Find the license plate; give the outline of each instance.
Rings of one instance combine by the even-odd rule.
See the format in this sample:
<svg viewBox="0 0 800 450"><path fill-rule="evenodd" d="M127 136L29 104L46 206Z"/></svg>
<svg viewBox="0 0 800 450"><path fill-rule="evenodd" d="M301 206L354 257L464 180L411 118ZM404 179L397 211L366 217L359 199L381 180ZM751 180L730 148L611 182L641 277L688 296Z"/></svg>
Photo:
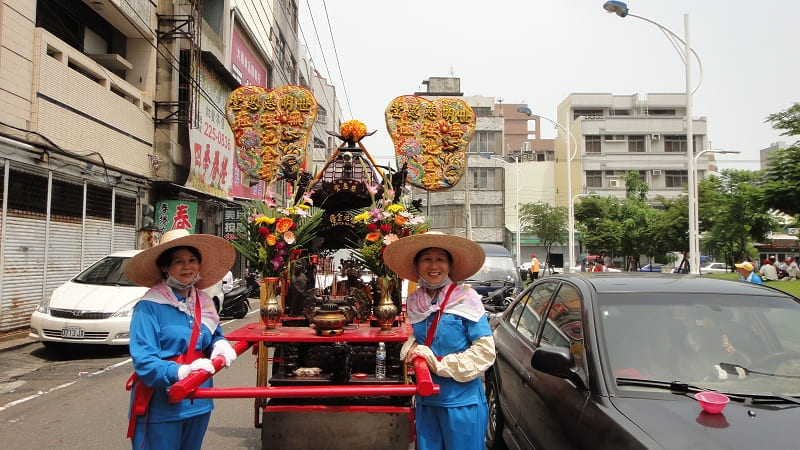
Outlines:
<svg viewBox="0 0 800 450"><path fill-rule="evenodd" d="M61 329L61 338L84 338L84 330L79 327L66 327Z"/></svg>

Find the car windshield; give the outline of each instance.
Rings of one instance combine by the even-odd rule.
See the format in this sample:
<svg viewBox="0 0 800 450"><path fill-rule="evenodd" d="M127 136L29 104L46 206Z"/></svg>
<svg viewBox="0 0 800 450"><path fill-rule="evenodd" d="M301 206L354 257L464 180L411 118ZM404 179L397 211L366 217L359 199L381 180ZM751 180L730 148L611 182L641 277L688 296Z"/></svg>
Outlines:
<svg viewBox="0 0 800 450"><path fill-rule="evenodd" d="M77 283L104 285L131 286L137 286L126 278L124 271L125 265L130 258L128 257L108 256L98 261L75 277L73 281Z"/></svg>
<svg viewBox="0 0 800 450"><path fill-rule="evenodd" d="M605 370L616 378L631 378L666 382L677 381L723 392L745 394L775 393L794 396L800 395L800 304L788 297L728 295L709 293L695 293L683 296L666 293L626 294L598 295L600 332L606 345L603 357ZM620 386L619 389L643 389L635 386Z"/></svg>
<svg viewBox="0 0 800 450"><path fill-rule="evenodd" d="M470 277L470 280L485 282L502 282L508 279L506 278L511 276L511 281L515 283L519 283L519 271L515 266L512 258L506 257L499 257L487 256L481 269L476 273Z"/></svg>

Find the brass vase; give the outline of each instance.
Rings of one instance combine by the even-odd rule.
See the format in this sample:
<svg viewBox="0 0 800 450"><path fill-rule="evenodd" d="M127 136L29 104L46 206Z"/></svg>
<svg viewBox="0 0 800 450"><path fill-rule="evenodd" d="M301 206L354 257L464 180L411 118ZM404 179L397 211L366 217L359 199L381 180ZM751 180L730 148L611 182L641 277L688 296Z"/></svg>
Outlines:
<svg viewBox="0 0 800 450"><path fill-rule="evenodd" d="M260 317L265 331L275 330L280 321L282 313L281 305L278 299L280 282L280 278L276 277L263 277L260 286Z"/></svg>
<svg viewBox="0 0 800 450"><path fill-rule="evenodd" d="M377 281L380 292L380 298L378 304L375 308L374 315L378 322L381 328L380 333L392 333L392 326L399 311L392 298L393 291L396 287L396 281L390 278L381 278Z"/></svg>

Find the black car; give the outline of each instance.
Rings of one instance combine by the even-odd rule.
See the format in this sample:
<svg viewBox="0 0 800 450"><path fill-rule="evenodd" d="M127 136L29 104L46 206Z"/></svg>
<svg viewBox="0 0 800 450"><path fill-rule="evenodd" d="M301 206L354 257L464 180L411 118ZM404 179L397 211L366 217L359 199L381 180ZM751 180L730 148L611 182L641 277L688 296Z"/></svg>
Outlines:
<svg viewBox="0 0 800 450"><path fill-rule="evenodd" d="M500 315L491 320L497 349L497 362L484 375L490 411L490 422L486 440L488 448L501 448L670 449L702 448L709 449L797 448L800 437L800 322L800 300L779 290L748 283L689 275L665 275L657 277L634 273L556 274L531 285ZM727 395L731 400L720 415L703 412L693 395L701 391L716 391Z"/></svg>

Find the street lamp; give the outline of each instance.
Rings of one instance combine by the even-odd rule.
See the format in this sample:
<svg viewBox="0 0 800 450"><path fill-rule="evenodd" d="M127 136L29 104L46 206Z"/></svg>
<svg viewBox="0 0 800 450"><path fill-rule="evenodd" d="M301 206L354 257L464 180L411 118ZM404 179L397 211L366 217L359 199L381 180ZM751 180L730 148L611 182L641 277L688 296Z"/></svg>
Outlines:
<svg viewBox="0 0 800 450"><path fill-rule="evenodd" d="M630 13L625 2L612 0L604 3L603 7L607 12L616 14L620 17L634 17L652 24L658 27L670 41L680 56L685 67L686 125L688 192L689 214L689 257L691 274L699 274L699 252L697 236L696 195L697 191L695 171L695 165L692 124L692 101L690 52L697 59L702 77L702 64L698 56L690 46L689 31L689 15L684 13L684 38L682 39L675 33L655 21ZM683 51L676 42L683 44Z"/></svg>
<svg viewBox="0 0 800 450"><path fill-rule="evenodd" d="M551 123L561 132L565 135L566 149L568 157L567 178L568 217L568 263L564 265L566 273L571 273L571 267L575 260L574 249L574 203L572 195L572 163L577 153L579 146L577 140L567 127L554 120L542 115L537 116ZM529 107L521 107L516 110L529 116L534 115ZM565 111L565 123L569 124L569 111ZM571 147L571 143L576 144L574 152Z"/></svg>
<svg viewBox="0 0 800 450"><path fill-rule="evenodd" d="M699 191L694 193L697 200L689 206L694 209L694 217L697 219L693 222L690 221L690 227L694 226L693 233L690 233L690 240L693 235L696 240L694 246L698 251L698 274L699 272L699 253L700 249L699 238ZM694 157L694 163L695 171L689 175L695 177L694 186L699 190L699 183L697 177L697 173L698 161L700 156L707 153L724 154L739 154L741 151L718 149L706 149L697 153ZM690 259L690 264L692 263Z"/></svg>
<svg viewBox="0 0 800 450"><path fill-rule="evenodd" d="M516 215L516 236L515 240L516 258L517 268L521 265L521 251L520 240L521 236L520 223L519 188L519 156L511 156L515 161L515 199L516 205L515 209ZM492 156L487 152L482 152L480 153L484 158L497 160L507 164L508 162L504 159Z"/></svg>

